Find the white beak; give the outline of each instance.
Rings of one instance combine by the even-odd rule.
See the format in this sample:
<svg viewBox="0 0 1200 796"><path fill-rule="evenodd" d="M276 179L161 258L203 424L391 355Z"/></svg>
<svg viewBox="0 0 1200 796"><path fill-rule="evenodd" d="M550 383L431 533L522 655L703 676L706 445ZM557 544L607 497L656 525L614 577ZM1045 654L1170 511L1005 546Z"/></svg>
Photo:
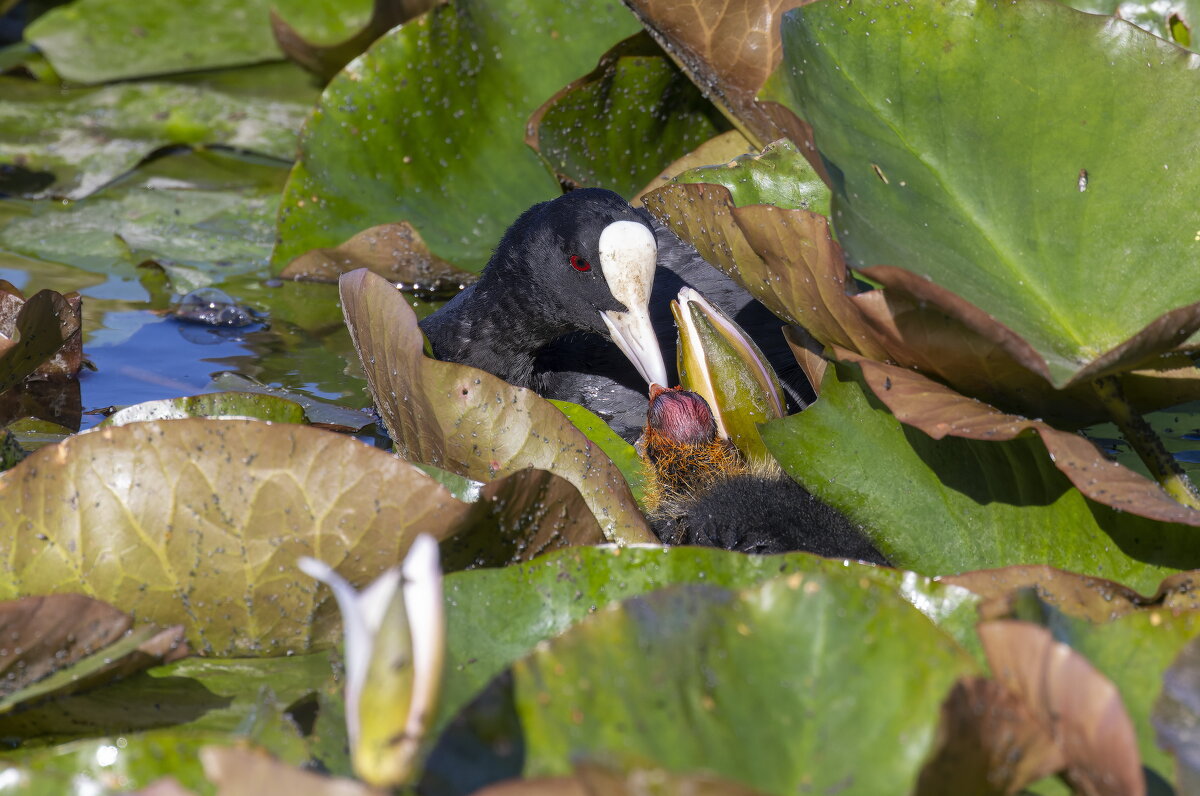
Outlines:
<svg viewBox="0 0 1200 796"><path fill-rule="evenodd" d="M616 345L630 360L647 383L667 386L667 370L660 346L651 323L648 308L657 257L657 247L653 234L645 225L631 221L616 221L604 228L599 241L600 261L603 275L613 296L627 308L626 312L604 311L600 313Z"/></svg>

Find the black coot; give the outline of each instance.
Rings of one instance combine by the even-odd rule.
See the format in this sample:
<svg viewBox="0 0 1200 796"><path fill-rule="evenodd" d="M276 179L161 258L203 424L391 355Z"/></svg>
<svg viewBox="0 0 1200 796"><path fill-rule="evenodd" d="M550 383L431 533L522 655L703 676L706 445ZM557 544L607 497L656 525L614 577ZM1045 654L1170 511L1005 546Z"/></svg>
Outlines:
<svg viewBox="0 0 1200 796"><path fill-rule="evenodd" d="M672 385L678 381L673 355L676 333L669 305L684 285L696 289L740 324L755 340L775 368L788 394L791 412L802 408L812 400L812 390L781 335L782 322L642 209L633 209L619 194L601 189L579 189L529 209L507 230L478 281L420 323L437 358L473 365L548 397L580 403L598 414L626 440L633 442L643 431L648 384ZM661 351L670 352L664 363Z"/></svg>
<svg viewBox="0 0 1200 796"><path fill-rule="evenodd" d="M885 565L889 562L843 514L821 501L788 477L756 473L743 463L728 441L719 440L712 414L702 397L687 390L653 390L646 418L645 457L654 472L653 508L650 514L651 526L664 543L710 546L756 554L804 551L828 557L847 558Z"/></svg>

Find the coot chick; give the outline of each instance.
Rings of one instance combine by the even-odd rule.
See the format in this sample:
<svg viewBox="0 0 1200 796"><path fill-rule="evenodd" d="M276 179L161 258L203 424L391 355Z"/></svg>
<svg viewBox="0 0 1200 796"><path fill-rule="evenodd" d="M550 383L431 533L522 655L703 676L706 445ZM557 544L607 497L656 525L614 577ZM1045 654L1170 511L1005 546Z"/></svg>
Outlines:
<svg viewBox="0 0 1200 796"><path fill-rule="evenodd" d="M754 338L779 375L794 412L812 400L812 390L781 334L782 322L741 287L713 267L643 209L633 209L619 194L601 189L579 189L526 210L505 233L477 283L420 323L437 358L474 365L548 397L580 403L600 415L619 434L631 443L642 434L648 384L668 385L679 382L673 357L664 362L660 351L673 349L676 333L669 305L683 286L694 287L728 314ZM656 249L657 267L651 279L642 277L648 243ZM629 312L626 323L619 322L621 312Z"/></svg>
<svg viewBox="0 0 1200 796"><path fill-rule="evenodd" d="M890 563L842 513L822 502L789 477L753 472L727 441L718 439L715 421L704 399L696 393L678 389L672 390L653 389L647 414L643 454L653 475L649 518L654 531L664 543L710 546L756 554L804 551L827 557L855 559L882 565Z"/></svg>

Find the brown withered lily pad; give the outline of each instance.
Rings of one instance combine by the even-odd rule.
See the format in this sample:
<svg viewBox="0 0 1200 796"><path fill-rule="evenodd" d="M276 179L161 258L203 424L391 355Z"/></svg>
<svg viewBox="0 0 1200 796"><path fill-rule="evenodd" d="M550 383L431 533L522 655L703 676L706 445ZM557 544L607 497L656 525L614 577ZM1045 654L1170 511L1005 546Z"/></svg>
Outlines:
<svg viewBox="0 0 1200 796"><path fill-rule="evenodd" d="M69 695L188 655L182 627L162 628L147 624L134 630L132 617L105 603L77 594L60 594L24 598L0 602L0 634L4 639L4 654L0 660L0 714L7 714L36 703Z"/></svg>
<svg viewBox="0 0 1200 796"><path fill-rule="evenodd" d="M785 11L803 4L803 0L773 0L769 2L705 0L632 0L628 4L650 32L698 86L707 87L709 96L749 138L760 146L782 137L792 138L817 160L810 127L792 114L769 103L759 103L754 96L782 59L780 20Z"/></svg>
<svg viewBox="0 0 1200 796"><path fill-rule="evenodd" d="M1027 622L1006 621L983 622L978 629L994 678L1007 689L1020 697L1025 708L1045 728L1063 754L1066 779L1081 792L1103 796L1139 796L1146 791L1134 728L1116 687L1079 654L1053 638L1047 629Z"/></svg>
<svg viewBox="0 0 1200 796"><path fill-rule="evenodd" d="M550 470L575 485L610 540L631 543L656 541L640 512L629 487L617 466L555 407L530 390L515 387L490 374L470 367L426 358L416 318L403 295L382 278L363 269L344 276L339 284L343 310L377 407L400 454L411 461L429 464L484 482L530 467Z"/></svg>
<svg viewBox="0 0 1200 796"><path fill-rule="evenodd" d="M1200 610L1200 571L1182 572L1164 579L1154 594L1145 596L1122 584L1106 579L1071 572L1045 565L1016 565L1001 568L968 572L939 578L939 582L963 587L983 598L979 613L986 618L1001 618L1011 615L1012 599L1023 590L1032 589L1040 600L1071 616L1099 624L1145 609L1164 609L1175 612Z"/></svg>
<svg viewBox="0 0 1200 796"><path fill-rule="evenodd" d="M942 705L934 755L921 771L916 791L919 796L950 796L954 794L1003 795L1017 793L1024 787L1065 767L1064 753L1056 745L1048 727L1036 720L1021 698L994 680L972 676L958 681Z"/></svg>
<svg viewBox="0 0 1200 796"><path fill-rule="evenodd" d="M1031 432L1039 435L1056 467L1068 477L1076 488L1090 499L1116 509L1161 521L1200 526L1200 511L1183 506L1167 495L1158 484L1107 458L1095 444L1078 434L1059 430L1042 421L1006 414L987 404L965 396L915 371L864 358L842 349L835 349L840 359L858 364L866 381L874 393L902 423L919 429L935 439L951 436L980 440L1003 441Z"/></svg>
<svg viewBox="0 0 1200 796"><path fill-rule="evenodd" d="M0 283L0 393L31 377L40 378L73 377L82 366L81 300L77 293L63 295L51 290L43 290L28 299L6 282Z"/></svg>
<svg viewBox="0 0 1200 796"><path fill-rule="evenodd" d="M271 8L270 17L272 32L280 48L289 58L322 78L329 79L351 60L367 49L374 40L394 27L427 11L443 0L375 0L370 18L363 28L348 38L338 42L323 43L306 39L304 35L285 20L276 8Z"/></svg>
<svg viewBox="0 0 1200 796"><path fill-rule="evenodd" d="M335 283L342 274L361 268L366 268L390 281L425 291L438 292L449 289L457 289L475 279L476 275L461 270L430 252L416 229L407 222L382 224L362 231L337 247L314 249L298 257L285 267L280 274L281 278Z"/></svg>

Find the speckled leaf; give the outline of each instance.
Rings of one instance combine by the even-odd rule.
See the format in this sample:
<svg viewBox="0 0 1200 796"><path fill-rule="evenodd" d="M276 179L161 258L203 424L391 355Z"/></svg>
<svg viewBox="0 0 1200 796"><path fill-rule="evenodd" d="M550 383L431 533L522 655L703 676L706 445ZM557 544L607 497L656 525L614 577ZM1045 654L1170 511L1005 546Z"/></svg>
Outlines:
<svg viewBox="0 0 1200 796"><path fill-rule="evenodd" d="M1059 387L1107 372L1129 370L1185 341L1200 325L1200 271L1178 267L1192 258L1197 244L1188 187L1200 179L1200 160L1190 128L1192 108L1176 100L1200 89L1193 56L1122 21L1080 13L1050 1L1003 4L956 0L921 10L871 2L813 4L789 13L782 24L785 59L771 80L769 93L811 123L832 177L836 228L852 265L886 286L898 286L934 304L999 344L1022 365ZM979 91L983 77L1003 74L1008 87ZM1146 146L1114 147L1112 141L1143 141Z"/></svg>
<svg viewBox="0 0 1200 796"><path fill-rule="evenodd" d="M173 0L78 0L47 12L27 28L24 36L44 53L59 74L74 82L89 84L156 75L224 68L275 60L283 57L272 36L268 13L272 5L282 10L289 19L307 21L313 15L321 15L329 6L309 0L210 0L202 4L181 5Z"/></svg>
<svg viewBox="0 0 1200 796"><path fill-rule="evenodd" d="M1159 745L1176 757L1176 781L1181 793L1193 793L1200 787L1200 635L1186 645L1163 675L1163 689L1154 707L1151 718Z"/></svg>
<svg viewBox="0 0 1200 796"><path fill-rule="evenodd" d="M514 666L518 707L527 742L526 775L566 774L575 760L601 760L618 769L644 767L649 761L675 772L706 771L770 793L845 789L865 793L891 793L900 782L912 782L933 740L940 702L958 677L977 671L972 659L928 619L885 587L862 580L855 570L786 575L742 592L695 585L665 589L612 606L539 648Z"/></svg>
<svg viewBox="0 0 1200 796"><path fill-rule="evenodd" d="M1044 444L1054 465L1070 479L1073 485L1089 499L1121 511L1165 522L1200 526L1200 512L1176 502L1155 482L1107 458L1101 449L1079 434L1058 430L1044 422L1006 414L983 402L966 397L912 370L862 358L838 349L839 358L858 365L868 386L902 423L919 429L936 440L948 436L999 442L1036 433Z"/></svg>
<svg viewBox="0 0 1200 796"><path fill-rule="evenodd" d="M785 136L800 143L815 156L811 143L811 131L803 121L756 99L755 94L782 58L779 29L781 14L805 1L799 0L631 0L630 4L652 34L699 86L707 87L710 96L758 147Z"/></svg>
<svg viewBox="0 0 1200 796"><path fill-rule="evenodd" d="M553 639L606 604L674 584L704 584L732 589L747 588L779 575L822 577L846 572L857 583L895 591L923 611L961 644L978 646L975 631L977 598L962 588L934 583L911 573L826 559L802 553L762 557L704 548L609 548L578 548L553 554L520 566L449 574L445 580L449 661L437 723L442 726L495 676L546 639ZM506 617L501 626L496 624L496 616Z"/></svg>
<svg viewBox="0 0 1200 796"><path fill-rule="evenodd" d="M372 42L392 28L418 16L442 0L377 0L350 4L340 0L338 2L315 4L331 13L318 28L311 19L303 31L293 27L277 9L271 10L271 26L279 47L289 58L327 81L351 60L363 52Z"/></svg>
<svg viewBox="0 0 1200 796"><path fill-rule="evenodd" d="M175 419L190 417L247 417L271 422L308 423L303 407L282 397L248 392L227 392L152 401L127 407L116 412L100 424L116 426L134 422Z"/></svg>
<svg viewBox="0 0 1200 796"><path fill-rule="evenodd" d="M857 380L856 367L840 365L828 368L819 401L807 411L763 426L763 439L787 472L815 494L863 525L876 546L896 565L932 575L1018 564L1042 563L1121 582L1141 591L1152 591L1163 578L1179 569L1200 568L1200 547L1194 527L1152 521L1087 501L1051 463L1043 445L1036 439L1020 438L1005 442L983 442L954 438L935 441L922 432L902 425Z"/></svg>
<svg viewBox="0 0 1200 796"><path fill-rule="evenodd" d="M495 376L470 367L426 358L416 318L403 295L381 277L362 269L341 278L341 299L348 326L366 372L373 397L392 439L403 457L486 482L531 466L549 470L575 484L609 539L625 542L655 542L618 467L556 408L531 390L511 386Z"/></svg>
<svg viewBox="0 0 1200 796"><path fill-rule="evenodd" d="M564 183L577 186L604 187L631 198L663 168L726 128L725 120L645 33L639 33L608 51L594 70L564 87L539 108L529 120L526 140Z"/></svg>
<svg viewBox="0 0 1200 796"><path fill-rule="evenodd" d="M805 161L794 143L785 138L769 144L757 153L742 154L726 163L699 166L677 174L672 182L685 184L704 183L723 185L728 189L734 206L739 207L755 204L770 204L783 209L802 209L825 216L830 214L831 193L817 172Z"/></svg>
<svg viewBox="0 0 1200 796"><path fill-rule="evenodd" d="M292 572L296 557L307 554L332 563L351 581L360 584L399 561L411 538L421 531L443 538L455 530L454 520L469 510L413 466L349 438L303 426L197 418L138 423L95 431L40 450L0 478L0 522L12 531L0 544L1 596L75 591L110 602L142 620L186 625L189 638L208 654L297 650L331 638L336 616L332 603Z"/></svg>
<svg viewBox="0 0 1200 796"><path fill-rule="evenodd" d="M277 269L312 248L336 246L366 227L403 220L413 224L434 254L466 270L479 272L506 227L528 206L559 194L559 186L522 140L527 116L565 83L594 67L602 52L637 30L636 20L616 1L548 0L457 0L389 33L330 83L302 135L300 158L285 189L279 220L279 241L273 261Z"/></svg>
<svg viewBox="0 0 1200 796"><path fill-rule="evenodd" d="M261 99L255 100L199 86L164 83L128 83L92 89L66 89L33 81L0 77L0 163L7 167L0 183L2 192L33 198L52 196L76 199L87 196L131 169L156 150L171 145L193 146L219 144L290 160L295 150L297 131L310 108L308 103Z"/></svg>

